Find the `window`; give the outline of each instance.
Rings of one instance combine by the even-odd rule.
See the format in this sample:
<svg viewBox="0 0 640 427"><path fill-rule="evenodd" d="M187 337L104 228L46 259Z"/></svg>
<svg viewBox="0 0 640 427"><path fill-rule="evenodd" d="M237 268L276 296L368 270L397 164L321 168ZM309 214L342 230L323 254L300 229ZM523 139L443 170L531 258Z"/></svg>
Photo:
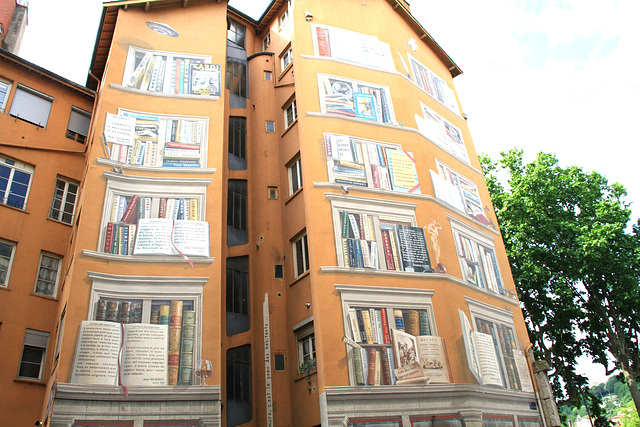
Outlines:
<svg viewBox="0 0 640 427"><path fill-rule="evenodd" d="M10 82L0 79L0 113L1 113L5 111L5 107L8 100L12 85Z"/></svg>
<svg viewBox="0 0 640 427"><path fill-rule="evenodd" d="M309 270L309 260L307 238L306 231L303 235L293 240L292 244L293 248L294 262L294 271L295 277L298 277L304 273Z"/></svg>
<svg viewBox="0 0 640 427"><path fill-rule="evenodd" d="M374 141L339 134L325 133L324 137L326 154L328 162L328 173L329 181L350 186L358 186L388 190L406 193L421 194L421 188L417 173L414 156L411 152L404 151L400 145L396 144Z"/></svg>
<svg viewBox="0 0 640 427"><path fill-rule="evenodd" d="M36 281L34 293L45 296L52 297L56 297L58 283L61 269L62 257L45 252L41 253L38 276Z"/></svg>
<svg viewBox="0 0 640 427"><path fill-rule="evenodd" d="M207 55L201 55L147 50L139 47L130 46L125 66L122 83L122 87L148 92L167 95L197 95L220 96L220 64L210 64L211 57ZM206 86L199 85L206 80ZM191 85L184 82L191 81Z"/></svg>
<svg viewBox="0 0 640 427"><path fill-rule="evenodd" d="M84 143L88 134L91 118L91 113L80 109L76 107L72 107L66 134L66 137L81 143Z"/></svg>
<svg viewBox="0 0 640 427"><path fill-rule="evenodd" d="M34 171L34 167L26 164L0 155L0 203L23 210L25 209L29 191L31 178Z"/></svg>
<svg viewBox="0 0 640 427"><path fill-rule="evenodd" d="M265 128L267 133L274 133L275 131L275 122L273 121L266 121L265 124Z"/></svg>
<svg viewBox="0 0 640 427"><path fill-rule="evenodd" d="M334 222L334 232L339 266L344 267L387 270L402 272L428 273L433 271L431 266L424 229L415 225L415 204L398 202L390 203L383 200L337 195L327 195L331 202Z"/></svg>
<svg viewBox="0 0 640 427"><path fill-rule="evenodd" d="M227 214L227 242L228 246L234 246L248 243L248 217L247 194L247 180L228 180L228 187Z"/></svg>
<svg viewBox="0 0 640 427"><path fill-rule="evenodd" d="M273 200L277 200L278 198L278 187L274 186L268 186L268 199Z"/></svg>
<svg viewBox="0 0 640 427"><path fill-rule="evenodd" d="M229 59L227 60L226 81L226 87L231 93L241 97L246 98L247 90L246 92L247 80L246 63Z"/></svg>
<svg viewBox="0 0 640 427"><path fill-rule="evenodd" d="M172 420L160 421L151 421L145 420L143 426L144 427L199 427L201 424L199 420L190 420L176 421Z"/></svg>
<svg viewBox="0 0 640 427"><path fill-rule="evenodd" d="M246 170L247 166L246 159L246 117L237 117L231 116L229 119L228 138L229 154L229 170Z"/></svg>
<svg viewBox="0 0 640 427"><path fill-rule="evenodd" d="M134 324L137 330L144 331L151 335L152 329L145 329L145 325L169 325L168 351L165 346L149 350L152 358L159 356L168 361L168 369L162 369L161 378L146 378L139 385L195 385L198 380L196 370L202 356L200 351L202 316L202 290L207 278L165 277L146 277L115 275L90 272L89 277L92 282L88 320L83 322L83 326L96 326L99 331L102 324L93 321L110 322L118 326ZM75 362L69 382L78 384L87 382L87 375L77 371ZM114 371L118 369L116 357ZM174 329L175 324L183 327Z"/></svg>
<svg viewBox="0 0 640 427"><path fill-rule="evenodd" d="M283 269L283 265L279 264L275 265L274 266L274 276L275 278L280 279L284 278Z"/></svg>
<svg viewBox="0 0 640 427"><path fill-rule="evenodd" d="M287 128L292 125L297 118L297 110L296 101L294 98L292 101L287 104L284 108L284 112L285 128Z"/></svg>
<svg viewBox="0 0 640 427"><path fill-rule="evenodd" d="M450 222L455 243L463 280L471 284L491 292L503 295L506 295L506 291L503 285L492 238L470 226L450 217Z"/></svg>
<svg viewBox="0 0 640 427"><path fill-rule="evenodd" d="M334 114L359 119L391 124L396 122L395 115L391 99L389 87L330 75L318 74L318 82L321 108L321 112L327 114Z"/></svg>
<svg viewBox="0 0 640 427"><path fill-rule="evenodd" d="M264 79L267 81L271 81L272 79L272 73L269 71L265 71L264 74Z"/></svg>
<svg viewBox="0 0 640 427"><path fill-rule="evenodd" d="M245 43L246 27L243 25L229 18L229 27L227 33L227 39L233 43L240 47L245 48Z"/></svg>
<svg viewBox="0 0 640 427"><path fill-rule="evenodd" d="M298 191L302 186L302 182L301 161L299 155L288 165L289 185L289 194L292 195Z"/></svg>
<svg viewBox="0 0 640 427"><path fill-rule="evenodd" d="M298 358L298 373L301 374L316 368L316 356L315 339L313 322L309 322L295 330L297 340Z"/></svg>
<svg viewBox="0 0 640 427"><path fill-rule="evenodd" d="M288 24L290 16L289 15L289 11L290 10L286 9L279 18L279 29L281 30Z"/></svg>
<svg viewBox="0 0 640 427"><path fill-rule="evenodd" d="M419 416L415 417L411 417L411 427L464 427L463 419L459 416L448 416L444 415L432 416L434 415L426 417Z"/></svg>
<svg viewBox="0 0 640 427"><path fill-rule="evenodd" d="M251 362L251 345L244 345L242 346L228 349L226 353L227 385L226 393L227 403L227 426L236 426L247 422L252 419Z"/></svg>
<svg viewBox="0 0 640 427"><path fill-rule="evenodd" d="M270 33L267 33L262 42L262 50L265 51L267 50L270 45L271 42Z"/></svg>
<svg viewBox="0 0 640 427"><path fill-rule="evenodd" d="M483 415L482 420L482 427L514 427L514 420L512 416Z"/></svg>
<svg viewBox="0 0 640 427"><path fill-rule="evenodd" d="M286 370L286 363L285 354L279 353L275 353L273 354L274 358L274 371L282 371ZM521 426L524 427L526 426Z"/></svg>
<svg viewBox="0 0 640 427"><path fill-rule="evenodd" d="M192 168L206 167L206 160L208 128L208 118L199 116L183 116L143 113L120 109L118 115L107 114L105 132L107 140L111 142L110 151L110 159L132 168L147 167L167 167L178 168L182 171ZM107 131L110 127L122 130L122 132L112 135ZM129 134L123 138L122 133Z"/></svg>
<svg viewBox="0 0 640 427"><path fill-rule="evenodd" d="M509 310L499 308L465 297L471 318L471 322L468 321L465 312L459 311L463 332L463 339L469 368L480 384L487 384L500 386L511 389L533 392L533 387L526 358L514 330L513 323L513 313Z"/></svg>
<svg viewBox="0 0 640 427"><path fill-rule="evenodd" d="M19 378L23 378L41 380L42 378L44 362L47 348L48 345L49 333L35 330L27 329L25 333L23 348L18 375Z"/></svg>
<svg viewBox="0 0 640 427"><path fill-rule="evenodd" d="M0 240L0 287L7 287L9 282L15 247L16 247L16 243L1 239Z"/></svg>
<svg viewBox="0 0 640 427"><path fill-rule="evenodd" d="M188 256L209 256L209 236L208 223L204 222L204 207L206 186L211 180L192 178L188 179L174 178L170 180L153 177L136 177L106 172L107 188L101 226L102 231L98 246L100 253L131 256L144 255L138 260L142 261L154 259L148 255L180 256L179 251Z"/></svg>
<svg viewBox="0 0 640 427"><path fill-rule="evenodd" d="M134 421L87 421L79 420L74 422L72 427L134 427Z"/></svg>
<svg viewBox="0 0 640 427"><path fill-rule="evenodd" d="M451 381L444 340L437 336L432 310L432 290L343 285L334 285L342 297L343 318L345 335L355 343L347 346L351 386L376 385L424 384L424 376L429 377L431 383L450 383ZM405 360L410 353L405 348L416 354L412 357L431 362L422 364L421 369L414 373L419 376L408 378L401 376L403 369L413 361ZM381 367L372 377L368 369L370 362Z"/></svg>
<svg viewBox="0 0 640 427"><path fill-rule="evenodd" d="M292 53L292 49L291 47L287 48L284 53L280 55L281 65L281 70L284 72L288 66L292 63L293 59Z"/></svg>
<svg viewBox="0 0 640 427"><path fill-rule="evenodd" d="M14 95L9 114L14 117L28 122L40 127L46 128L53 100L53 97L22 85L18 84Z"/></svg>
<svg viewBox="0 0 640 427"><path fill-rule="evenodd" d="M365 418L361 419L349 420L348 427L402 427L402 422L401 418L397 418L381 418L369 419Z"/></svg>
<svg viewBox="0 0 640 427"><path fill-rule="evenodd" d="M431 170L430 173L434 189L434 193L437 198L444 201L453 207L464 212L471 217L486 225L491 225L491 223L484 213L483 205L479 194L477 185L473 182L436 159L436 163L437 173Z"/></svg>
<svg viewBox="0 0 640 427"><path fill-rule="evenodd" d="M73 219L78 190L78 183L59 177L56 182L56 185L49 213L49 218L72 225Z"/></svg>
<svg viewBox="0 0 640 427"><path fill-rule="evenodd" d="M228 336L248 331L250 326L249 307L249 256L227 258L226 267L226 304L227 318L226 327Z"/></svg>

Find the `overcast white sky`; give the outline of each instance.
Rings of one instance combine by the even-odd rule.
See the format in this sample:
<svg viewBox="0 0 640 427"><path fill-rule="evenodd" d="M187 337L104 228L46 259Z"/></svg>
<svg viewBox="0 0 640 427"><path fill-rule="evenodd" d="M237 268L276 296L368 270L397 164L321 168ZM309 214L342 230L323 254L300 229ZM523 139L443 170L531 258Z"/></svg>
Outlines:
<svg viewBox="0 0 640 427"><path fill-rule="evenodd" d="M494 0L487 2L472 0L453 0L441 1L409 0L413 14L465 73L454 80L478 152L486 152L495 160L501 151L514 147L523 148L527 159L531 159L540 151L556 153L562 165L578 165L589 171L594 170L606 176L610 182L621 182L629 191L628 201L633 202L634 218L640 217L640 191L639 174L640 135L631 125L640 119L640 81L637 77L640 61L638 46L640 31L637 19L640 14L640 3L636 0ZM101 11L101 2L96 0L29 0L29 21L20 56L78 83L85 84ZM257 19L269 4L269 0L232 0L229 4ZM603 371L588 373L593 381L603 381Z"/></svg>

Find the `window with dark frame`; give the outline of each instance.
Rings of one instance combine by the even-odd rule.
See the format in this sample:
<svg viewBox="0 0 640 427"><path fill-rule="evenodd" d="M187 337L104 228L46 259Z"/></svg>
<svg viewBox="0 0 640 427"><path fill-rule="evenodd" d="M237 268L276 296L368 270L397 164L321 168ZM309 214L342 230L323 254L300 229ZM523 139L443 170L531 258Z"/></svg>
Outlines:
<svg viewBox="0 0 640 427"><path fill-rule="evenodd" d="M251 345L245 345L228 349L226 353L227 385L226 393L227 407L227 426L236 426L247 422L252 419L252 407L251 403L252 399L251 380Z"/></svg>
<svg viewBox="0 0 640 427"><path fill-rule="evenodd" d="M75 209L75 204L77 199L78 187L78 183L59 177L56 182L55 190L53 196L49 213L49 218L71 225L73 222L73 217Z"/></svg>
<svg viewBox="0 0 640 427"><path fill-rule="evenodd" d="M228 180L228 187L227 214L227 230L228 228L227 242L228 246L232 246L244 244L248 243L248 227L247 184L247 180Z"/></svg>
<svg viewBox="0 0 640 427"><path fill-rule="evenodd" d="M39 269L34 292L36 294L51 297L56 297L59 278L62 261L62 257L43 251L41 253Z"/></svg>
<svg viewBox="0 0 640 427"><path fill-rule="evenodd" d="M226 88L232 93L241 97L246 98L247 94L246 85L247 87L247 67L246 62L229 59L227 60L226 79Z"/></svg>
<svg viewBox="0 0 640 427"><path fill-rule="evenodd" d="M25 332L23 347L18 375L19 378L34 379L38 380L42 379L43 367L48 343L49 333L35 330L27 329Z"/></svg>
<svg viewBox="0 0 640 427"><path fill-rule="evenodd" d="M91 120L91 113L76 107L72 107L65 137L81 143L85 143L87 137Z"/></svg>
<svg viewBox="0 0 640 427"><path fill-rule="evenodd" d="M46 128L53 100L53 97L40 92L23 85L18 84L14 95L9 114L12 116L40 127Z"/></svg>
<svg viewBox="0 0 640 427"><path fill-rule="evenodd" d="M227 39L235 44L240 47L245 48L246 27L243 25L229 18L229 27L227 33Z"/></svg>
<svg viewBox="0 0 640 427"><path fill-rule="evenodd" d="M309 258L308 251L307 236L305 232L304 234L293 241L294 263L294 272L296 278L306 272L309 268Z"/></svg>
<svg viewBox="0 0 640 427"><path fill-rule="evenodd" d="M265 128L267 133L274 133L275 131L275 122L271 121L266 121L265 124Z"/></svg>
<svg viewBox="0 0 640 427"><path fill-rule="evenodd" d="M31 182L31 178L34 172L33 166L6 157L0 156L0 203L9 206L23 210L25 209Z"/></svg>
<svg viewBox="0 0 640 427"><path fill-rule="evenodd" d="M298 354L298 366L300 371L307 371L315 368L316 364L316 356L315 339L313 323L308 323L295 331L297 340Z"/></svg>
<svg viewBox="0 0 640 427"><path fill-rule="evenodd" d="M234 335L243 332L248 331L250 327L249 298L249 256L241 256L239 257L229 257L226 261L226 300L227 322L227 336Z"/></svg>
<svg viewBox="0 0 640 427"><path fill-rule="evenodd" d="M228 166L230 170L246 170L247 166L246 159L246 136L247 132L246 127L246 117L229 117L228 137L229 159Z"/></svg>

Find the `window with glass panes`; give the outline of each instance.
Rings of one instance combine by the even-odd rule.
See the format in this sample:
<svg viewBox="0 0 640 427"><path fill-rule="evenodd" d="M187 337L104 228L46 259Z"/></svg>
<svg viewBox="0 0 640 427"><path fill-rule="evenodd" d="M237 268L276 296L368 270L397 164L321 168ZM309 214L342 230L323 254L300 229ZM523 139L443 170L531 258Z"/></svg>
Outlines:
<svg viewBox="0 0 640 427"><path fill-rule="evenodd" d="M289 194L292 195L302 187L301 161L298 155L290 164L288 167L289 177Z"/></svg>
<svg viewBox="0 0 640 427"><path fill-rule="evenodd" d="M5 205L24 210L26 206L32 176L34 172L34 167L21 162L0 155L0 203Z"/></svg>
<svg viewBox="0 0 640 427"><path fill-rule="evenodd" d="M248 237L247 233L248 228L247 184L247 180L228 180L228 187L227 214L228 241L228 245L232 246L240 244L246 244Z"/></svg>
<svg viewBox="0 0 640 427"><path fill-rule="evenodd" d="M233 60L227 60L226 79L226 88L232 93L241 97L246 98L247 94L246 85L247 87L247 69L246 62L235 61Z"/></svg>
<svg viewBox="0 0 640 427"><path fill-rule="evenodd" d="M16 244L12 242L5 240L0 239L0 286L5 287L8 285L11 269L13 259L14 251Z"/></svg>
<svg viewBox="0 0 640 427"><path fill-rule="evenodd" d="M227 327L227 335L234 335L249 330L250 325L249 320L249 256L227 257L226 268L226 295Z"/></svg>
<svg viewBox="0 0 640 427"><path fill-rule="evenodd" d="M287 128L293 124L293 123L297 118L297 109L296 100L294 99L284 108L285 128Z"/></svg>
<svg viewBox="0 0 640 427"><path fill-rule="evenodd" d="M56 185L49 213L49 218L72 225L78 190L78 183L62 178L57 178Z"/></svg>
<svg viewBox="0 0 640 427"><path fill-rule="evenodd" d="M294 269L295 277L297 277L308 271L309 267L309 256L308 251L307 236L305 232L304 234L293 241L294 265Z"/></svg>
<svg viewBox="0 0 640 427"><path fill-rule="evenodd" d="M66 136L69 139L75 140L80 143L84 143L88 134L92 114L76 107L72 107L69 120Z"/></svg>
<svg viewBox="0 0 640 427"><path fill-rule="evenodd" d="M246 170L246 136L247 132L246 127L246 117L236 117L232 116L229 117L228 138L229 162L229 169L234 170Z"/></svg>
<svg viewBox="0 0 640 427"><path fill-rule="evenodd" d="M44 252L41 252L40 264L34 292L35 294L51 297L55 297L57 292L57 288L60 272L62 262L62 258L60 256Z"/></svg>
<svg viewBox="0 0 640 427"><path fill-rule="evenodd" d="M226 353L227 384L226 393L227 425L232 426L246 423L252 419L252 410L251 403L252 399L251 380L251 345L244 345L228 349Z"/></svg>
<svg viewBox="0 0 640 427"><path fill-rule="evenodd" d="M25 334L18 375L19 378L34 379L38 380L42 379L43 367L48 343L49 333L35 330L27 329Z"/></svg>
<svg viewBox="0 0 640 427"><path fill-rule="evenodd" d="M8 99L12 84L10 82L3 80L0 79L0 113L4 112L6 104Z"/></svg>
<svg viewBox="0 0 640 427"><path fill-rule="evenodd" d="M243 25L229 18L229 26L227 34L227 39L235 44L243 48L245 47L246 27Z"/></svg>
<svg viewBox="0 0 640 427"><path fill-rule="evenodd" d="M298 346L298 364L300 368L312 369L315 365L316 356L315 337L313 323L309 323L296 330L296 334Z"/></svg>

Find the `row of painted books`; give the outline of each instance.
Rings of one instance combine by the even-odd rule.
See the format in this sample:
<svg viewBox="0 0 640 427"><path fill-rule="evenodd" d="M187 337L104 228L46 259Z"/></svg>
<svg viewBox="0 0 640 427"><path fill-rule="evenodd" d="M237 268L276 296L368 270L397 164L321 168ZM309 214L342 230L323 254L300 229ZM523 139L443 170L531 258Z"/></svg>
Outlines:
<svg viewBox="0 0 640 427"><path fill-rule="evenodd" d="M349 308L349 317L352 335L355 342L359 344L380 344L391 345L391 340L390 329L395 329L416 336L432 334L428 313L426 310L404 309L370 308ZM389 323L390 318L392 323Z"/></svg>
<svg viewBox="0 0 640 427"><path fill-rule="evenodd" d="M80 327L70 382L77 384L134 386L139 385L159 386L164 385L189 385L193 383L194 348L196 317L194 310L184 310L184 301L174 300L152 305L152 311L158 311L158 323L123 323L98 319L102 317L100 305L104 305L104 317L110 306L116 303L120 306L126 303L133 304L137 301L129 301L102 299L98 303L97 320L83 321Z"/></svg>
<svg viewBox="0 0 640 427"><path fill-rule="evenodd" d="M505 380L508 384L509 388L514 389L523 389L523 385L518 370L515 357L518 352L515 336L513 330L509 327L503 324L496 324L480 319L476 319L477 331L483 333L491 335L496 349L496 354L502 354L502 359L504 366L504 374Z"/></svg>
<svg viewBox="0 0 640 427"><path fill-rule="evenodd" d="M383 269L410 272L433 272L426 243L424 229L395 221L363 213L356 213L345 211L340 211L343 265L347 267Z"/></svg>
<svg viewBox="0 0 640 427"><path fill-rule="evenodd" d="M412 154L398 149L344 135L325 133L324 138L328 165L329 181L344 184L419 194L421 193L414 159Z"/></svg>
<svg viewBox="0 0 640 427"><path fill-rule="evenodd" d="M220 64L207 64L201 59L178 57L167 55L155 55L151 52L146 52L126 81L125 86L145 91L172 94L190 94L212 96L220 96Z"/></svg>
<svg viewBox="0 0 640 427"><path fill-rule="evenodd" d="M134 224L140 219L151 218L164 218L178 220L197 220L199 209L199 199L185 197L181 198L161 197L154 197L135 195L114 195L110 219L117 222L124 222Z"/></svg>
<svg viewBox="0 0 640 427"><path fill-rule="evenodd" d="M458 114L460 114L455 94L452 89L448 87L447 83L441 78L414 58L410 57L411 66L413 73L414 79L419 86L435 99Z"/></svg>
<svg viewBox="0 0 640 427"><path fill-rule="evenodd" d="M458 240L457 244L459 257L463 258L464 276L468 282L480 287L499 294L504 294L504 288L500 278L496 257L493 249L474 242L469 238L454 230L454 237Z"/></svg>
<svg viewBox="0 0 640 427"><path fill-rule="evenodd" d="M146 117L138 115L135 120L135 125L133 139L133 144L112 143L110 151L110 159L121 163L153 167L159 166L161 163L163 167L201 167L201 142L203 138L204 124L201 120L176 119L160 120L156 117Z"/></svg>

